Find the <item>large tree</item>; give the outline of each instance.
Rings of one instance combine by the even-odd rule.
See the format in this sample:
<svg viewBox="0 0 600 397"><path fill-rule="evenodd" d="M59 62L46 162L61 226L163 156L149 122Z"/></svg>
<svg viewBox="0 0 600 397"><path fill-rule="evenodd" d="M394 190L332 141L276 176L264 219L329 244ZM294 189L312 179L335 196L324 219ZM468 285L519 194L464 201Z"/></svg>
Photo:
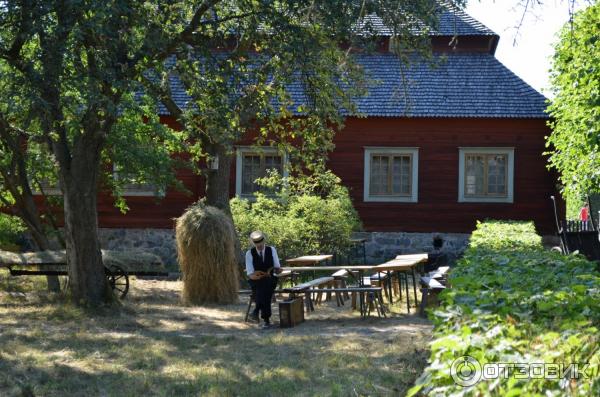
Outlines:
<svg viewBox="0 0 600 397"><path fill-rule="evenodd" d="M560 171L560 178L567 196L578 199L589 192L600 192L600 24L600 2L593 4L575 15L572 25L567 25L562 30L553 60L551 79L552 86L555 97L549 107L549 112L552 117L550 124L553 131L547 142L550 152L550 165Z"/></svg>
<svg viewBox="0 0 600 397"><path fill-rule="evenodd" d="M64 230L72 296L77 303L97 304L109 299L97 233L97 193L108 161L144 158L145 150L127 150L131 144L149 150L164 161L146 161L146 165L158 164L151 176L163 178L162 170L169 167L169 151L177 149L178 138L190 138L198 146L191 151L197 156L219 157L220 168L207 174L208 203L224 205L228 201L227 178L233 143L253 126L264 136L274 133L301 141L298 153L321 152L330 147L335 126L341 122L339 107L352 111L351 96L360 92L358 71L349 55L374 37L378 26L369 23L370 15L377 13L396 37L394 42L399 55L407 57L408 50L428 48L427 26L434 26L440 6L436 0L387 0L350 2L301 0L291 1L249 0L144 1L140 0L85 1L51 0L7 0L0 5L0 57L3 80L17 75L23 89L15 94L18 102L27 105L27 118L5 118L5 131L26 131L26 139L44 143L58 167L58 180L63 194ZM184 126L186 135L174 137L172 132L157 133L146 123L156 121L147 110L152 110L146 101L140 99L138 82L145 85L147 94L157 94ZM155 83L167 81L171 73L178 74L192 100L187 108L174 109L168 84ZM291 107L289 84L301 81L307 99L300 109ZM3 110L11 107L13 98L4 98ZM462 7L463 0L445 1ZM161 145L166 140L174 144Z"/></svg>
<svg viewBox="0 0 600 397"><path fill-rule="evenodd" d="M30 124L29 139L44 141L58 166L58 177L64 204L64 231L72 296L75 301L88 304L97 304L108 300L110 295L104 274L97 232L97 215L96 204L99 182L103 164L102 157L117 128L118 122L132 102L136 76L147 67L148 59L164 59L178 43L192 34L215 1L202 2L187 6L191 2L99 1L5 1L0 9L0 58L7 73L1 77L16 75L22 83L20 103L29 103L28 115L35 119ZM19 131L19 119L12 119L4 130ZM152 140L149 136L145 143L152 147ZM6 107L12 106L10 97Z"/></svg>

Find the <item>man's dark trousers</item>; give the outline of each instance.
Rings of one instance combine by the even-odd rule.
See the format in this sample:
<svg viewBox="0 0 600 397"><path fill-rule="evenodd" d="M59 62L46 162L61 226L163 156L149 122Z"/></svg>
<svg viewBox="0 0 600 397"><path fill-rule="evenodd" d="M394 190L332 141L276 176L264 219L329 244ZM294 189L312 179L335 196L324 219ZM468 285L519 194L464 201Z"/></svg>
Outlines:
<svg viewBox="0 0 600 397"><path fill-rule="evenodd" d="M271 302L273 293L277 284L277 278L270 276L269 277L265 277L259 280L250 280L251 285L255 293L256 307L256 311L260 311L260 316L263 320L268 321L271 316Z"/></svg>

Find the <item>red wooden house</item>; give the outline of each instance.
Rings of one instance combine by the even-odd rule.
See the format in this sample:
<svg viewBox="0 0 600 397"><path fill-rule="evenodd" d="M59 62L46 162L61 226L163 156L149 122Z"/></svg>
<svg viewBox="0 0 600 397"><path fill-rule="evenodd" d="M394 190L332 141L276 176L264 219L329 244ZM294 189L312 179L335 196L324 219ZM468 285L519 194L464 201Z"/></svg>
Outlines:
<svg viewBox="0 0 600 397"><path fill-rule="evenodd" d="M459 248L478 221L487 218L533 220L541 234L551 234L553 230L552 206L548 196L555 194L556 178L546 167L544 136L550 134L545 113L546 99L498 61L494 55L499 36L463 12L443 14L439 30L430 37L439 65L435 68L418 62L403 70L396 56L385 51L390 35L382 25L379 30L384 44L378 53L357 55L367 74L378 81L357 104L364 118L348 117L344 129L334 137L335 149L330 156L329 166L348 188L367 232L378 232L370 236L369 251L372 256L393 251L395 245L407 251L426 249L426 243L405 242L418 234L431 241L431 233L445 233ZM172 237L173 218L179 216L186 207L203 195L204 182L194 174L181 172L179 176L194 195L190 196L169 190L163 200L157 201L151 192L133 188L128 194L129 213L122 215L114 208L110 198L100 200L99 221L105 233L105 245L117 246L128 229L136 229L139 235L148 236L154 232ZM232 194L249 195L256 188L252 181L270 167L280 168L285 158L267 148L260 154L246 142L240 142L230 181ZM165 110L162 115L164 122L175 123ZM448 46L455 32L458 36L456 46ZM148 245L141 236L132 244ZM403 75L409 85L403 86Z"/></svg>

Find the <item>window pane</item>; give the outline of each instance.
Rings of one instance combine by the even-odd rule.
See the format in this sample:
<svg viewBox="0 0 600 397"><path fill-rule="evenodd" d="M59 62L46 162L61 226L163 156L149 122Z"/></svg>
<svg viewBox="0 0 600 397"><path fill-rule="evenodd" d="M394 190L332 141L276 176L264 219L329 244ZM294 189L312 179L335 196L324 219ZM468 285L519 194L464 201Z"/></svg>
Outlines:
<svg viewBox="0 0 600 397"><path fill-rule="evenodd" d="M389 161L389 156L383 156L375 155L371 157L370 192L370 194L377 195L387 194L388 192Z"/></svg>
<svg viewBox="0 0 600 397"><path fill-rule="evenodd" d="M488 187L487 185L488 194L493 195L506 195L506 188L505 184L506 176L506 164L507 160L506 155L490 155L487 157L488 175Z"/></svg>
<svg viewBox="0 0 600 397"><path fill-rule="evenodd" d="M484 195L484 158L480 155L465 155L465 194L468 195Z"/></svg>
<svg viewBox="0 0 600 397"><path fill-rule="evenodd" d="M394 161L393 174L393 189L392 193L398 195L406 195L410 194L410 188L411 156L395 156L393 160Z"/></svg>
<svg viewBox="0 0 600 397"><path fill-rule="evenodd" d="M278 155L268 155L270 156L265 156L265 169L267 170L272 169L277 170L280 175L282 174L282 157Z"/></svg>
<svg viewBox="0 0 600 397"><path fill-rule="evenodd" d="M242 194L251 194L256 191L258 186L253 182L260 177L261 170L260 163L260 156L256 155L244 155L242 158Z"/></svg>

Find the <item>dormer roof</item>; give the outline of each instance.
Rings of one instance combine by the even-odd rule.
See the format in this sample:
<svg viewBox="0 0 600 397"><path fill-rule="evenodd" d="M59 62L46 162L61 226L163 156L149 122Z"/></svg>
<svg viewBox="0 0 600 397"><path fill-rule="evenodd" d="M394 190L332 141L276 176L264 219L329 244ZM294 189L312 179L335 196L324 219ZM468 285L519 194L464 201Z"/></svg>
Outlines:
<svg viewBox="0 0 600 397"><path fill-rule="evenodd" d="M496 33L460 9L452 9L444 8L441 14L438 28L429 28L429 36L497 36ZM370 14L362 21L361 26L369 25L375 34L385 37L393 36L393 30L386 26L382 18L374 14Z"/></svg>

